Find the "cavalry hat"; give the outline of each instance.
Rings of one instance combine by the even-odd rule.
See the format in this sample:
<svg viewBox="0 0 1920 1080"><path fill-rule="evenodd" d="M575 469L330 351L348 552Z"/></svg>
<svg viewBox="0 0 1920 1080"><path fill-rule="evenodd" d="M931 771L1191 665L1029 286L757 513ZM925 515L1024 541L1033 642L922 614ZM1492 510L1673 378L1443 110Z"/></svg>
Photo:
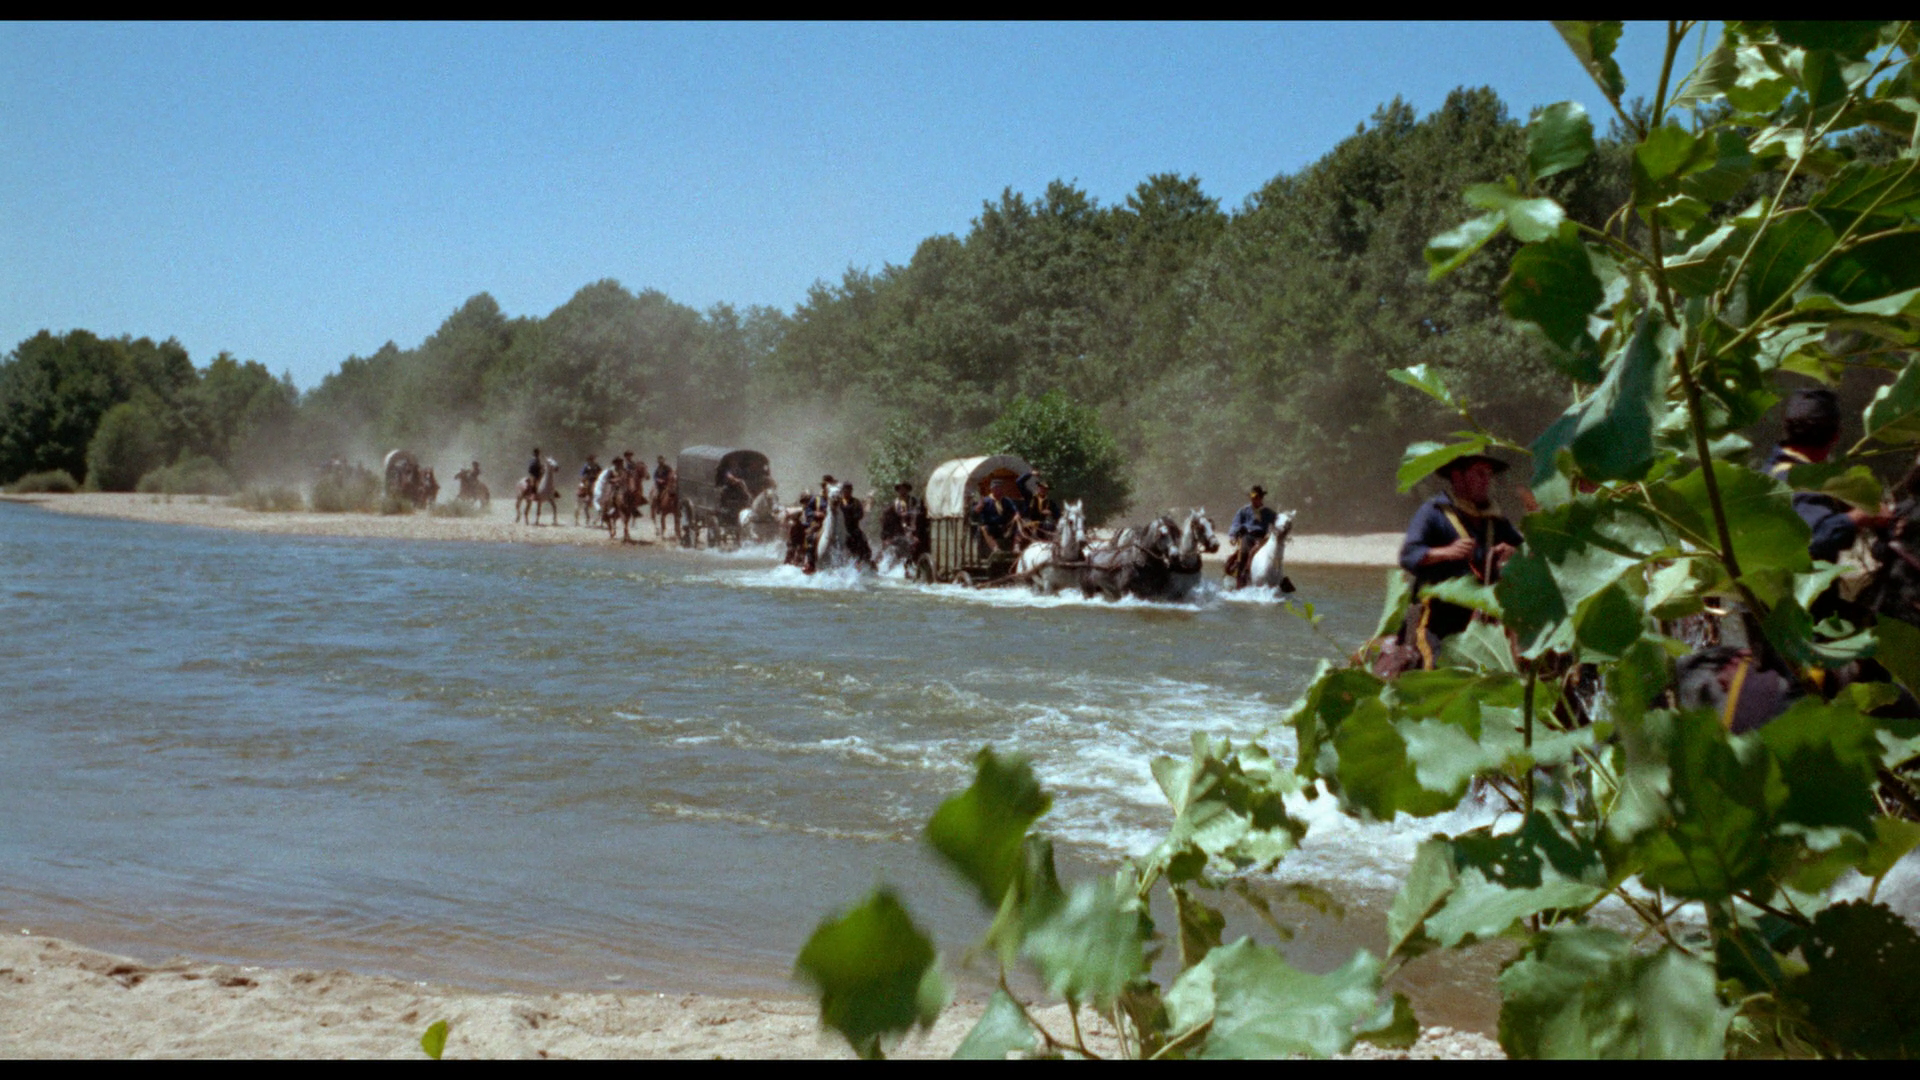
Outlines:
<svg viewBox="0 0 1920 1080"><path fill-rule="evenodd" d="M911 492L913 489L913 484L903 481L897 483L893 486L894 490Z"/></svg>
<svg viewBox="0 0 1920 1080"><path fill-rule="evenodd" d="M1490 455L1477 453L1464 455L1450 460L1434 470L1434 475L1448 477L1456 471L1483 462L1488 464L1495 475L1503 473L1510 468L1510 463Z"/></svg>
<svg viewBox="0 0 1920 1080"><path fill-rule="evenodd" d="M1264 497L1267 493L1263 486L1255 485L1248 490L1249 497L1256 496Z"/></svg>

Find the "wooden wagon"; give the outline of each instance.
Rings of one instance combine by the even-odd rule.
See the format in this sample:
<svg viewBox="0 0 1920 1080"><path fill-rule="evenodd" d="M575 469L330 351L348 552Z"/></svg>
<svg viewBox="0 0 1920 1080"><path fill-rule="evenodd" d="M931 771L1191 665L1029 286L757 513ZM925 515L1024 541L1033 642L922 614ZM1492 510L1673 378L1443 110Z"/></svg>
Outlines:
<svg viewBox="0 0 1920 1080"><path fill-rule="evenodd" d="M702 445L685 448L676 457L679 509L679 532L682 546L734 548L741 542L740 515L760 493L773 483L767 456L754 450Z"/></svg>
<svg viewBox="0 0 1920 1080"><path fill-rule="evenodd" d="M1010 549L995 551L983 536L974 506L990 491L1017 498L1022 496L1016 485L1019 478L1033 471L1026 461L1012 454L948 460L933 471L924 490L930 526L930 544L916 577L934 582L978 586L1006 581L1018 558Z"/></svg>

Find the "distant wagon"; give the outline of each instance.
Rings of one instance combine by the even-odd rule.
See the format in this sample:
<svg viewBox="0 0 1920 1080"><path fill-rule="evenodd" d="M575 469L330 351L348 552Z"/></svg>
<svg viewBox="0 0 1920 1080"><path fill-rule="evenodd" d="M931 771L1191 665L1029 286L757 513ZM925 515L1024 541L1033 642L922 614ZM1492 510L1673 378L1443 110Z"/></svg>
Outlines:
<svg viewBox="0 0 1920 1080"><path fill-rule="evenodd" d="M679 508L679 530L682 546L736 548L740 542L740 514L773 482L768 458L755 450L696 445L682 450L676 460ZM729 473L738 478L739 483L728 482Z"/></svg>
<svg viewBox="0 0 1920 1080"><path fill-rule="evenodd" d="M1026 461L1011 454L948 460L933 471L924 491L931 530L929 550L914 574L919 580L975 586L1005 580L1017 561L1017 555L1008 550L993 551L981 533L974 508L991 489L1018 498L1017 480L1033 471Z"/></svg>
<svg viewBox="0 0 1920 1080"><path fill-rule="evenodd" d="M384 495L390 500L402 500L422 509L434 501L439 490L437 483L421 466L413 453L402 448L389 451L384 460Z"/></svg>

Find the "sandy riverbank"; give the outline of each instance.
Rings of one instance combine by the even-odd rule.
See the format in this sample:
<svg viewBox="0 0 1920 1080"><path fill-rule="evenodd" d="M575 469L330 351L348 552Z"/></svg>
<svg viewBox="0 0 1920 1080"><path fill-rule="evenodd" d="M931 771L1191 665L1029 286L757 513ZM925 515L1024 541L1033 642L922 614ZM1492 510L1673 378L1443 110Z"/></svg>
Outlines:
<svg viewBox="0 0 1920 1080"><path fill-rule="evenodd" d="M65 513L165 524L194 525L268 534L610 546L604 532L571 524L571 508L562 526L514 524L511 505L495 504L487 515L466 518L438 517L428 514L397 515L254 512L233 506L220 497L96 494L0 496L6 500L30 504ZM1347 536L1295 534L1289 542L1286 555L1289 566L1393 567L1402 537L1394 532ZM651 545L652 527L643 523L633 531L643 550ZM1224 553L1209 558L1212 563L1224 559Z"/></svg>
<svg viewBox="0 0 1920 1080"><path fill-rule="evenodd" d="M807 1000L748 1000L629 992L522 994L468 992L444 986L336 971L320 972L202 963L178 959L151 964L12 929L0 937L0 1053L20 1058L418 1058L421 1033L436 1020L448 1021L447 1058L851 1058L845 1042L819 1028L815 1006ZM1354 1056L1405 1058L1499 1058L1498 1046L1483 1036L1434 1028L1409 1051L1389 1052L1361 1046ZM906 1039L894 1056L916 1058L949 1057L980 1013L980 1003L961 1002L949 1008L930 1032ZM1112 1032L1083 1012L1090 1047L1105 1054L1114 1051ZM1040 1012L1041 1023L1066 1032L1066 1014L1058 1007Z"/></svg>

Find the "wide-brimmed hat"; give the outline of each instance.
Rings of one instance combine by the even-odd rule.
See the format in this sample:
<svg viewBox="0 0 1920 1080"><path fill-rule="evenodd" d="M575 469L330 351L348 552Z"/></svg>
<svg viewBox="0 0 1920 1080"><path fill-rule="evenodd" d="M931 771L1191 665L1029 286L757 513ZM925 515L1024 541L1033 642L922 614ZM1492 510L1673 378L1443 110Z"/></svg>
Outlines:
<svg viewBox="0 0 1920 1080"><path fill-rule="evenodd" d="M1491 455L1477 453L1464 455L1450 460L1434 470L1434 474L1444 478L1461 469L1483 462L1489 465L1493 474L1498 475L1510 469L1510 463Z"/></svg>
<svg viewBox="0 0 1920 1080"><path fill-rule="evenodd" d="M1267 493L1263 486L1255 485L1250 488L1248 493L1249 497L1264 497Z"/></svg>
<svg viewBox="0 0 1920 1080"><path fill-rule="evenodd" d="M892 486L895 491L901 491L912 492L913 486L910 482L901 481Z"/></svg>

